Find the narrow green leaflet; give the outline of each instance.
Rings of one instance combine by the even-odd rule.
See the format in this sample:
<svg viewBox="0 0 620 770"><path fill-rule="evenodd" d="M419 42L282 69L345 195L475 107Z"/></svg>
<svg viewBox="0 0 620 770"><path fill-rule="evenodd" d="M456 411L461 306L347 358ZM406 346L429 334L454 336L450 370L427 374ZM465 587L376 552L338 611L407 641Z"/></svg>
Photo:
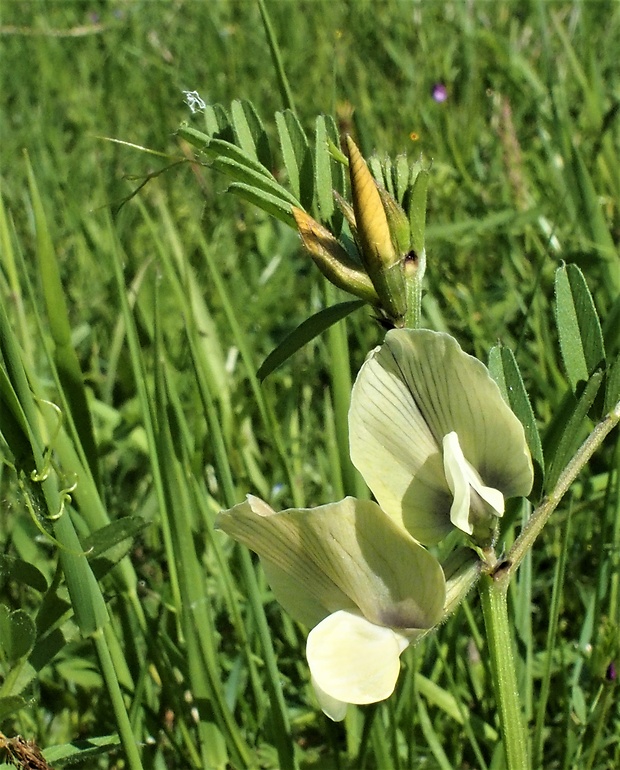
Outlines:
<svg viewBox="0 0 620 770"><path fill-rule="evenodd" d="M148 526L148 522L137 516L127 516L110 523L88 536L82 543L95 577L99 580L127 554L131 548L135 537Z"/></svg>
<svg viewBox="0 0 620 770"><path fill-rule="evenodd" d="M580 381L587 381L592 373L604 362L605 352L601 327L593 301L581 270L575 265L569 264L557 269L555 283L556 305L556 318L560 341L562 357L573 391Z"/></svg>
<svg viewBox="0 0 620 770"><path fill-rule="evenodd" d="M407 207L410 226L412 247L419 256L425 248L425 233L427 202L427 192L430 175L428 170L423 168L416 169L416 165L414 165L411 172L412 178L408 204Z"/></svg>
<svg viewBox="0 0 620 770"><path fill-rule="evenodd" d="M205 118L205 122L208 135L205 139L216 138L232 141L234 137L233 131L230 123L230 119L222 105L216 104L214 105L207 105L204 112Z"/></svg>
<svg viewBox="0 0 620 770"><path fill-rule="evenodd" d="M248 100L234 100L231 105L231 116L237 142L241 148L268 169L272 166L272 158L267 135L263 125L253 105Z"/></svg>
<svg viewBox="0 0 620 770"><path fill-rule="evenodd" d="M583 439L583 429L584 423L598 393L603 379L603 371L596 371L584 387L577 403L572 409L568 418L565 422L560 437L552 451L552 455L547 451L547 455L552 457L547 473L546 486L548 490L552 489L560 474Z"/></svg>
<svg viewBox="0 0 620 770"><path fill-rule="evenodd" d="M606 387L604 405L604 414L606 414L614 408L620 399L620 353L608 370L606 382Z"/></svg>
<svg viewBox="0 0 620 770"><path fill-rule="evenodd" d="M219 138L213 138L201 131L185 124L177 128L177 135L184 139L211 158L225 157L233 160L276 181L269 170L262 165L256 158L249 154L232 142Z"/></svg>
<svg viewBox="0 0 620 770"><path fill-rule="evenodd" d="M407 191L409 184L410 169L407 157L403 154L400 154L395 160L393 167L393 176L395 196L397 201L401 206L403 203L404 197Z"/></svg>
<svg viewBox="0 0 620 770"><path fill-rule="evenodd" d="M384 174L384 168L380 160L377 155L371 155L367 160L367 164L370 171L373 176L378 183L387 189L389 188Z"/></svg>
<svg viewBox="0 0 620 770"><path fill-rule="evenodd" d="M536 491L540 489L544 476L544 459L540 437L532 407L513 353L509 348L499 345L492 348L489 354L489 370L493 378L498 385L504 398L523 425L527 443L535 465L537 478L536 485Z"/></svg>
<svg viewBox="0 0 620 770"><path fill-rule="evenodd" d="M34 622L26 612L22 610L11 611L4 605L0 605L0 657L5 661L14 662L28 654L34 644L36 636L36 631Z"/></svg>
<svg viewBox="0 0 620 770"><path fill-rule="evenodd" d="M303 162L304 151L303 140L300 141L300 134L292 135L284 113L278 112L275 117L284 164L288 175L289 184L294 195L301 200L300 171L300 161ZM305 139L302 131L301 136ZM305 147L307 151L307 140Z"/></svg>
<svg viewBox="0 0 620 770"><path fill-rule="evenodd" d="M328 134L325 116L317 116L316 124L315 147L315 176L316 202L321 222L329 222L335 209L335 205L332 191L334 186L332 181L331 164L331 158L328 147Z"/></svg>
<svg viewBox="0 0 620 770"><path fill-rule="evenodd" d="M305 320L282 341L267 357L257 372L257 376L261 382L270 374L301 348L324 331L366 303L360 299L341 303L322 310Z"/></svg>
<svg viewBox="0 0 620 770"><path fill-rule="evenodd" d="M340 142L339 131L333 117L329 115L325 117L325 124L331 169L332 189L331 188L332 203L334 203L334 191L344 196L346 180L346 169L344 163L338 159ZM343 214L339 207L334 205L334 207L329 222L330 228L336 237L339 237L342 229L343 219ZM329 148L333 148L338 152L336 153Z"/></svg>
<svg viewBox="0 0 620 770"><path fill-rule="evenodd" d="M7 580L15 581L21 585L28 586L41 593L45 592L48 586L46 578L43 574L35 565L16 557L5 554L0 554L0 587L4 587Z"/></svg>
<svg viewBox="0 0 620 770"><path fill-rule="evenodd" d="M86 740L78 740L68 744L56 745L45 750L44 754L47 762L54 764L72 765L90 759L95 760L95 758L103 754L108 754L120 745L120 740L117 734L113 734L106 736L93 737Z"/></svg>
<svg viewBox="0 0 620 770"><path fill-rule="evenodd" d="M291 205L280 198L253 186L235 182L228 187L227 191L235 194L239 197L255 205L294 229L296 227L294 218L291 211Z"/></svg>
<svg viewBox="0 0 620 770"><path fill-rule="evenodd" d="M246 165L229 158L218 157L214 162L214 168L221 170L236 181L266 192L292 205L299 207L299 201L276 181L262 173L256 171L250 168Z"/></svg>
<svg viewBox="0 0 620 770"><path fill-rule="evenodd" d="M304 209L308 211L312 208L314 193L314 177L313 154L306 135L297 118L289 109L276 114L276 124L278 129L282 154L289 177L289 181L293 192L299 199Z"/></svg>

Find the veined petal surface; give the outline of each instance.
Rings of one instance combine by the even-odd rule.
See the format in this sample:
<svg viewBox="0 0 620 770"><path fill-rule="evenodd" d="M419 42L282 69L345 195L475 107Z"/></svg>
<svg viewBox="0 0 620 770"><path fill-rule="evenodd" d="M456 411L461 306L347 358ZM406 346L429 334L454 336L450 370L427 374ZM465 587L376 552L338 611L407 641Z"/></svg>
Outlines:
<svg viewBox="0 0 620 770"><path fill-rule="evenodd" d="M373 351L361 369L353 389L349 421L352 458L384 510L407 528L419 542L434 544L451 529L450 514L453 497L446 480L442 458L443 437L452 432L457 433L464 457L479 475L483 486L498 490L506 497L529 494L533 480L532 465L522 425L505 402L483 363L465 353L450 335L426 330L395 329L387 333L384 345Z"/></svg>
<svg viewBox="0 0 620 770"><path fill-rule="evenodd" d="M275 514L262 500L249 496L247 501L218 515L216 525L260 555L276 598L300 622L313 626L326 615L339 610L356 608L373 624L405 629L428 629L441 620L445 596L445 579L438 561L380 509L374 502L349 498L313 509L290 509Z"/></svg>

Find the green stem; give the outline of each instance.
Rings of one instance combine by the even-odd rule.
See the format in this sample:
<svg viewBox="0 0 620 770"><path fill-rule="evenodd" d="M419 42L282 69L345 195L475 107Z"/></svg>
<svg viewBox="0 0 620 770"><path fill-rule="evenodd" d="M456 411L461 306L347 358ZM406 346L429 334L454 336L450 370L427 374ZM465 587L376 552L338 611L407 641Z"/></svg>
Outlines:
<svg viewBox="0 0 620 770"><path fill-rule="evenodd" d="M485 575L479 583L479 587L489 650L494 689L498 700L500 723L508 770L529 770L527 737L517 684L514 653L507 606L507 582Z"/></svg>
<svg viewBox="0 0 620 770"><path fill-rule="evenodd" d="M610 432L620 421L620 400L603 420L597 424L562 472L552 492L546 496L535 510L515 542L502 565L500 576L500 582L507 584L540 533L551 515L568 489Z"/></svg>
<svg viewBox="0 0 620 770"><path fill-rule="evenodd" d="M96 632L93 636L99 659L102 672L112 704L121 741L124 748L128 766L132 770L142 770L142 765L136 741L122 695L116 672L105 636L112 634L111 628L107 624L102 631Z"/></svg>

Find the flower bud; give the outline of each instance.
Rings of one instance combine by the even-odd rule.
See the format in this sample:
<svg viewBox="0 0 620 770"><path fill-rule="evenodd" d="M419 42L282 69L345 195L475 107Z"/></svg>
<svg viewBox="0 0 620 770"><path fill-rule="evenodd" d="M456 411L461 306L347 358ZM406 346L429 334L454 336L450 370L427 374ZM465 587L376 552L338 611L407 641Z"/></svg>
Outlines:
<svg viewBox="0 0 620 770"><path fill-rule="evenodd" d="M381 304L378 295L369 277L348 255L344 248L334 236L329 231L300 209L293 207L292 212L305 248L326 278L337 287L349 292L374 305Z"/></svg>
<svg viewBox="0 0 620 770"><path fill-rule="evenodd" d="M405 280L403 270L404 258L393 241L391 229L378 187L357 147L351 138L347 136L347 146L349 154L349 170L355 219L362 260L364 266L387 314L398 324L405 314L407 306ZM400 224L395 224L399 234L398 239L402 238ZM391 211L390 216L395 221L395 214Z"/></svg>

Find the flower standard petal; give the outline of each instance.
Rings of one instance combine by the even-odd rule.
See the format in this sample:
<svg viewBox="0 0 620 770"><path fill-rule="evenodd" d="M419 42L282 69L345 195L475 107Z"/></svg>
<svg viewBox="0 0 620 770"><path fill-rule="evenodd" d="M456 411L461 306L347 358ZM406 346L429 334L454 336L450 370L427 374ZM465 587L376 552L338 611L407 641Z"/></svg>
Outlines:
<svg viewBox="0 0 620 770"><path fill-rule="evenodd" d="M499 390L482 363L463 352L457 342L447 334L423 330L391 330L386 336L385 344L371 354L363 366L354 387L350 414L351 452L353 461L365 478L383 509L406 527L419 541L430 544L439 540L451 527L450 519L453 497L446 478L442 457L444 436L456 431L465 460L476 472L483 499L487 489L498 490L505 497L529 494L533 479L532 465L522 426L503 399Z"/></svg>
<svg viewBox="0 0 620 770"><path fill-rule="evenodd" d="M392 695L400 670L400 655L410 642L407 636L393 629L373 624L360 615L344 611L339 611L330 615L312 630L308 637L306 652L313 681L320 701L322 692L332 700L361 705L380 701Z"/></svg>
<svg viewBox="0 0 620 770"><path fill-rule="evenodd" d="M444 475L442 459L438 444L416 402L396 360L386 348L377 348L370 355L362 367L353 387L349 417L350 450L352 461L362 475L385 512L399 522L421 542L429 545L437 542L451 530L449 515L452 497Z"/></svg>
<svg viewBox="0 0 620 770"><path fill-rule="evenodd" d="M436 439L439 443L448 432L455 431L458 435L464 455L488 486L499 489L505 497L529 495L533 480L532 464L522 425L502 397L498 387L483 364L475 358L464 353L454 338L447 334L425 330L394 330L386 335L387 347L398 362L414 398Z"/></svg>

